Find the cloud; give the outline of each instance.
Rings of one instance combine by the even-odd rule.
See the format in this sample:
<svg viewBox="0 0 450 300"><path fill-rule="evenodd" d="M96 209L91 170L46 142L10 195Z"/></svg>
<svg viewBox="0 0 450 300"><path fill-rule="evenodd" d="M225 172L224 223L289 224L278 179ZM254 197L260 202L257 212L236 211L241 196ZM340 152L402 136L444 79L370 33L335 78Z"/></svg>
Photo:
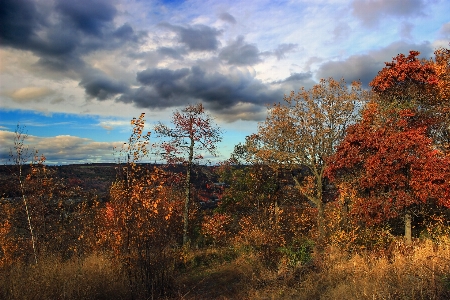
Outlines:
<svg viewBox="0 0 450 300"><path fill-rule="evenodd" d="M408 39L408 40L412 39L412 30L414 29L414 25L411 23L407 22L403 22L401 25L399 32L401 37L404 39Z"/></svg>
<svg viewBox="0 0 450 300"><path fill-rule="evenodd" d="M226 22L233 24L236 24L237 22L235 18L230 14L225 12L224 12L220 14L219 15L219 19Z"/></svg>
<svg viewBox="0 0 450 300"><path fill-rule="evenodd" d="M110 25L110 23L114 18L117 12L115 8L110 1L102 0L79 0L75 1L57 0L56 9L59 10L66 19L65 21L73 24L75 28L83 32L84 33L96 36L101 36L104 28Z"/></svg>
<svg viewBox="0 0 450 300"><path fill-rule="evenodd" d="M285 54L290 52L294 52L298 47L298 46L299 45L290 43L288 44L281 44L274 50L274 54L277 58L279 60L285 58Z"/></svg>
<svg viewBox="0 0 450 300"><path fill-rule="evenodd" d="M247 104L252 104L263 107L266 103L271 103L282 98L282 92L278 89L271 89L256 78L244 68L231 67L227 74L224 74L212 71L207 71L199 66L194 66L190 68L184 68L175 70L150 68L137 74L137 79L143 86L131 90L118 98L117 100L128 103L132 103L141 108L163 108L179 106L189 103L201 101L210 109L218 114L226 113L226 111L238 103Z"/></svg>
<svg viewBox="0 0 450 300"><path fill-rule="evenodd" d="M294 81L295 82L307 80L312 78L312 74L311 72L308 72L304 73L293 73L288 77L282 80L272 82L272 84L277 84L290 82Z"/></svg>
<svg viewBox="0 0 450 300"><path fill-rule="evenodd" d="M22 88L5 93L8 96L14 100L14 101L19 102L37 101L41 99L46 96L48 96L54 93L54 91L53 90L46 87L25 87L23 88Z"/></svg>
<svg viewBox="0 0 450 300"><path fill-rule="evenodd" d="M346 23L341 22L337 24L332 32L333 36L333 42L341 42L349 38L351 31L351 27Z"/></svg>
<svg viewBox="0 0 450 300"><path fill-rule="evenodd" d="M238 38L227 46L222 49L219 54L219 58L225 61L229 64L236 65L253 65L262 61L259 57L259 52L258 48L254 45L248 44L244 42L244 36L239 36Z"/></svg>
<svg viewBox="0 0 450 300"><path fill-rule="evenodd" d="M450 38L450 22L443 24L440 30L441 35L445 38Z"/></svg>
<svg viewBox="0 0 450 300"><path fill-rule="evenodd" d="M319 68L316 74L317 78L325 78L332 77L336 79L344 78L348 82L360 80L366 88L369 83L385 65L385 62L391 62L393 57L401 53L408 54L410 50L416 50L421 52L421 56L427 58L431 57L433 50L429 43L418 44L411 44L404 42L395 42L382 49L371 51L363 55L353 55L344 60L338 61L328 61L323 63Z"/></svg>
<svg viewBox="0 0 450 300"><path fill-rule="evenodd" d="M387 16L391 16L399 18L405 18L419 16L424 14L423 12L427 6L424 0L405 0L401 1L379 0L354 0L351 5L353 15L359 19L365 27L372 27L377 25L379 21Z"/></svg>
<svg viewBox="0 0 450 300"><path fill-rule="evenodd" d="M96 98L99 100L105 100L110 98L115 95L124 93L128 90L128 86L124 83L110 78L104 74L100 72L91 71L86 75L84 77L79 84L81 86L85 88L85 91L88 96Z"/></svg>
<svg viewBox="0 0 450 300"><path fill-rule="evenodd" d="M297 50L298 46L298 44L294 44L290 43L288 44L281 44L277 46L277 48L271 51L265 51L260 53L260 55L266 57L270 56L274 56L279 60L286 58L286 53L294 52Z"/></svg>
<svg viewBox="0 0 450 300"><path fill-rule="evenodd" d="M177 48L179 49L167 47L161 47L157 49L157 52L161 55L165 57L169 57L178 60L183 60L183 56L181 56L187 52L183 50L185 49Z"/></svg>
<svg viewBox="0 0 450 300"><path fill-rule="evenodd" d="M184 27L180 26L172 25L166 22L160 24L161 27L167 28L177 33L178 35L179 42L187 46L189 50L196 51L210 51L217 50L220 44L217 38L222 32L211 27L204 25L197 25Z"/></svg>
<svg viewBox="0 0 450 300"><path fill-rule="evenodd" d="M227 122L233 122L238 120L249 121L263 121L266 117L267 114L266 107L249 103L238 102L232 106L225 110L222 110L220 114L218 115L218 119ZM205 108L209 108L208 106Z"/></svg>
<svg viewBox="0 0 450 300"><path fill-rule="evenodd" d="M30 51L39 58L36 64L42 71L38 76L45 76L47 72L58 72L60 77L69 75L73 78L74 73L79 75L85 71L86 65L84 60L86 55L96 51L116 49L142 42L146 34L144 31L135 32L129 23L116 27L114 23L117 11L110 1L102 0L91 0L71 1L59 0L54 2L21 0L3 0L0 6L0 46Z"/></svg>
<svg viewBox="0 0 450 300"><path fill-rule="evenodd" d="M43 16L39 14L33 1L25 0L3 0L0 6L0 43L6 46L27 47L27 44L31 43L31 40L36 37L35 30L37 27L44 24L45 20Z"/></svg>
<svg viewBox="0 0 450 300"><path fill-rule="evenodd" d="M25 145L29 148L29 154L33 153L33 149L37 150L46 157L46 162L49 164L87 163L113 161L112 151L114 146L119 146L124 143L118 142L96 142L90 139L67 135L60 135L52 137L43 137L28 135L25 141ZM15 133L10 131L0 130L0 158L6 163L9 157L9 152L13 147Z"/></svg>
<svg viewBox="0 0 450 300"><path fill-rule="evenodd" d="M100 121L98 125L108 131L108 132L118 127L122 127L127 128L130 126L130 122L129 121L111 120L102 120L104 121Z"/></svg>

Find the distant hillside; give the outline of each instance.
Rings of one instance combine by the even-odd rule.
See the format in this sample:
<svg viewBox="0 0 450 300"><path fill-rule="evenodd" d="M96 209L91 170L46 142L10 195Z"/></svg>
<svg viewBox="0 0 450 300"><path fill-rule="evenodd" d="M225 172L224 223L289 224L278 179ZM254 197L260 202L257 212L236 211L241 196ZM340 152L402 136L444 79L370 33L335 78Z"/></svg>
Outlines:
<svg viewBox="0 0 450 300"><path fill-rule="evenodd" d="M109 189L116 177L118 164L113 163L96 163L92 164L77 164L57 166L47 166L49 169L54 171L53 177L67 180L71 184L80 186L84 191L91 191L103 198L108 198ZM15 197L20 196L17 179L13 177L15 166L11 165L0 165L0 197ZM194 174L193 179L194 185L200 188L208 182L213 182L217 181L217 176L213 172L212 167L202 166L197 166L198 172ZM172 166L165 168L169 171L177 173L184 172L183 166ZM156 166L163 167L162 165L148 164L141 164L150 169ZM29 165L24 165L24 173L28 173Z"/></svg>

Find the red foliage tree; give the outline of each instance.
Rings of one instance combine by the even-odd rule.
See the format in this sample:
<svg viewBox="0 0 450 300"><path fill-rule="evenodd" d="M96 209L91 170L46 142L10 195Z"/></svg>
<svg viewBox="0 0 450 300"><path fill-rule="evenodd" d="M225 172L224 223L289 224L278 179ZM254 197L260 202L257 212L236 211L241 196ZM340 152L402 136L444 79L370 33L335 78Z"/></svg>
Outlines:
<svg viewBox="0 0 450 300"><path fill-rule="evenodd" d="M372 91L381 96L381 99L391 102L397 101L400 102L415 102L421 104L436 104L437 99L436 95L438 88L439 77L437 74L433 61L425 60L420 60L417 56L421 53L417 51L410 51L409 55L400 54L394 57L392 62L386 62L386 67L382 69L374 79L368 84L372 87Z"/></svg>
<svg viewBox="0 0 450 300"><path fill-rule="evenodd" d="M427 136L427 132L429 124L425 119L417 118L417 113L410 109L405 109L388 114L380 110L380 105L371 102L364 111L362 121L350 127L344 140L338 148L337 153L330 158L326 175L333 179L338 178L349 182L357 189L357 196L352 205L352 213L366 222L371 224L402 215L406 215L405 232L408 241L411 241L409 210L415 206L422 203L432 202L450 208L450 158L432 146L432 139Z"/></svg>

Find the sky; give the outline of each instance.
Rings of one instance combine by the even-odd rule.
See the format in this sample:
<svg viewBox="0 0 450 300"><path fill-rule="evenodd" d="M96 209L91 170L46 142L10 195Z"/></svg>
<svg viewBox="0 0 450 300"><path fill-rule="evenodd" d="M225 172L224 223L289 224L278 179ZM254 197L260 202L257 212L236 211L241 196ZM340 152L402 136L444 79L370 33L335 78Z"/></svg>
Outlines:
<svg viewBox="0 0 450 300"><path fill-rule="evenodd" d="M113 147L122 145L131 134L130 120L144 112L149 132L158 121L169 125L173 112L188 105L201 102L223 132L223 139L219 146L219 156L212 161L226 160L238 142L243 142L246 136L257 132L258 122L265 121L268 105L284 100L283 96L302 87L310 88L322 78L344 78L348 83L359 79L365 87L384 65L398 54L418 50L423 58L431 58L438 47L450 47L450 0L294 0L290 1L264 0L187 0L0 0L0 163L7 163L17 126L25 126L27 146L45 155L49 164L114 162Z"/></svg>

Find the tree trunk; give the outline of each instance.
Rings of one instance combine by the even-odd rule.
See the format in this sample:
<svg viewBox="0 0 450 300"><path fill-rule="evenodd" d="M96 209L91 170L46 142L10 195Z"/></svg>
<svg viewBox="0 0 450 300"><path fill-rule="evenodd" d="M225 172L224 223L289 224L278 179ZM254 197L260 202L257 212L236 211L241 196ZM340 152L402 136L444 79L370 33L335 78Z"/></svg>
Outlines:
<svg viewBox="0 0 450 300"><path fill-rule="evenodd" d="M319 199L316 204L317 206L318 211L317 218L318 234L319 232L318 240L321 245L325 237L325 228L324 215L324 211L323 202Z"/></svg>
<svg viewBox="0 0 450 300"><path fill-rule="evenodd" d="M192 165L194 150L194 138L191 134L190 138L190 142L188 164L186 173L185 190L185 199L183 217L183 246L187 245L189 241L188 231L189 215L189 203L191 196L191 177Z"/></svg>
<svg viewBox="0 0 450 300"><path fill-rule="evenodd" d="M188 231L189 213L189 209L190 189L190 181L191 173L190 166L188 166L186 174L185 199L184 203L183 222L183 245L187 244L189 240L188 235Z"/></svg>
<svg viewBox="0 0 450 300"><path fill-rule="evenodd" d="M412 242L412 230L411 221L412 219L411 214L408 210L405 214L404 218L405 228L405 240L406 244L410 245Z"/></svg>

